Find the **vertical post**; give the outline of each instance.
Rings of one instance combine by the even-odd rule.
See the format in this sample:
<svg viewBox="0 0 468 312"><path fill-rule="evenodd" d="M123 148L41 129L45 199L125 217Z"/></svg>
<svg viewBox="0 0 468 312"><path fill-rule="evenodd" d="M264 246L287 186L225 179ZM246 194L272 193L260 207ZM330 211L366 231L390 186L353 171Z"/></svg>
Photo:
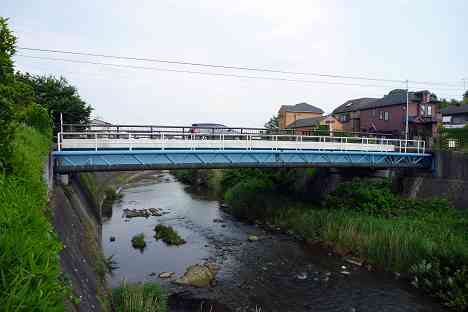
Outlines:
<svg viewBox="0 0 468 312"><path fill-rule="evenodd" d="M60 116L60 132L63 133L63 114L61 111Z"/></svg>
<svg viewBox="0 0 468 312"><path fill-rule="evenodd" d="M93 134L95 135L95 149L97 152L98 148L98 137L97 133Z"/></svg>
<svg viewBox="0 0 468 312"><path fill-rule="evenodd" d="M409 83L407 79L406 82L406 113L405 130L405 138L406 142L408 139L409 133Z"/></svg>
<svg viewBox="0 0 468 312"><path fill-rule="evenodd" d="M132 151L132 137L131 133L128 134L129 146L129 150Z"/></svg>
<svg viewBox="0 0 468 312"><path fill-rule="evenodd" d="M57 141L58 151L61 151L61 142L62 132L60 132L59 134L58 132Z"/></svg>

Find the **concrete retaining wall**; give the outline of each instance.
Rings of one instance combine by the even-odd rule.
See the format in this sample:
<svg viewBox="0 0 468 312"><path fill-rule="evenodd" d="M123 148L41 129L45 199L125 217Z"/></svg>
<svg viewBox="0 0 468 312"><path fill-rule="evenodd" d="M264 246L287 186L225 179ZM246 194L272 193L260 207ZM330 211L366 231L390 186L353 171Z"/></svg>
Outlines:
<svg viewBox="0 0 468 312"><path fill-rule="evenodd" d="M443 197L448 199L453 203L455 207L462 209L468 209L468 154L460 152L435 152L434 157L435 165L434 172L430 173L420 172L405 172L401 178L402 195L414 198L419 198L424 199L436 197Z"/></svg>

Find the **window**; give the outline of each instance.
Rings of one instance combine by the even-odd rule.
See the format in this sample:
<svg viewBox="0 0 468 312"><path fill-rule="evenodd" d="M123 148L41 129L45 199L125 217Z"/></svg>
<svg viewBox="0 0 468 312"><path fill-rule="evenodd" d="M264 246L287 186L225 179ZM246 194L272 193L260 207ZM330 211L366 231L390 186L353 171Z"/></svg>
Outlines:
<svg viewBox="0 0 468 312"><path fill-rule="evenodd" d="M384 113L384 120L387 121L389 120L389 113L390 112L386 111Z"/></svg>
<svg viewBox="0 0 468 312"><path fill-rule="evenodd" d="M384 112L382 111L380 111L379 114L379 119L382 120L383 120L384 116Z"/></svg>
<svg viewBox="0 0 468 312"><path fill-rule="evenodd" d="M428 116L432 116L432 106L430 105L427 106L427 111L426 111Z"/></svg>
<svg viewBox="0 0 468 312"><path fill-rule="evenodd" d="M377 110L375 109L373 109L372 112L372 117L374 117L375 118L377 114Z"/></svg>

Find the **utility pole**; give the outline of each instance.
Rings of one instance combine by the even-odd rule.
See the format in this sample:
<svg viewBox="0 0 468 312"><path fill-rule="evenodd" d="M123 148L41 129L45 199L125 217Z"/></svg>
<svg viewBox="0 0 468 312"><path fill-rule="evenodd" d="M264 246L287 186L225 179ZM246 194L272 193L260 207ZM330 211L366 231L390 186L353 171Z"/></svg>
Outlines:
<svg viewBox="0 0 468 312"><path fill-rule="evenodd" d="M405 131L405 135L406 145L407 143L409 133L409 82L410 81L406 80L406 114Z"/></svg>

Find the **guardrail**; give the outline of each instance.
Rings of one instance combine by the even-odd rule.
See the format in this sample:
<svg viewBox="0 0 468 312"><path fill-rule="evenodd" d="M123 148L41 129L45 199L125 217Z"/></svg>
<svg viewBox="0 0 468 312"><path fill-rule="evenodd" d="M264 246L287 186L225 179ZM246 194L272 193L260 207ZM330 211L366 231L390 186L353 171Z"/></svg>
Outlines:
<svg viewBox="0 0 468 312"><path fill-rule="evenodd" d="M221 127L223 133L215 133L214 131L222 131L218 128L210 128L214 133L196 133L184 131L159 131L136 132L114 131L110 132L100 131L68 132L58 132L57 150L72 149L101 150L112 149L122 149L126 150L141 149L188 149L192 150L203 149L238 149L251 150L255 149L278 150L328 150L382 152L391 152L425 154L426 150L426 143L422 140L410 140L392 139L384 137L368 137L328 136L295 135L285 134L270 134L266 128L260 132L247 134L238 132L224 133L226 129Z"/></svg>

